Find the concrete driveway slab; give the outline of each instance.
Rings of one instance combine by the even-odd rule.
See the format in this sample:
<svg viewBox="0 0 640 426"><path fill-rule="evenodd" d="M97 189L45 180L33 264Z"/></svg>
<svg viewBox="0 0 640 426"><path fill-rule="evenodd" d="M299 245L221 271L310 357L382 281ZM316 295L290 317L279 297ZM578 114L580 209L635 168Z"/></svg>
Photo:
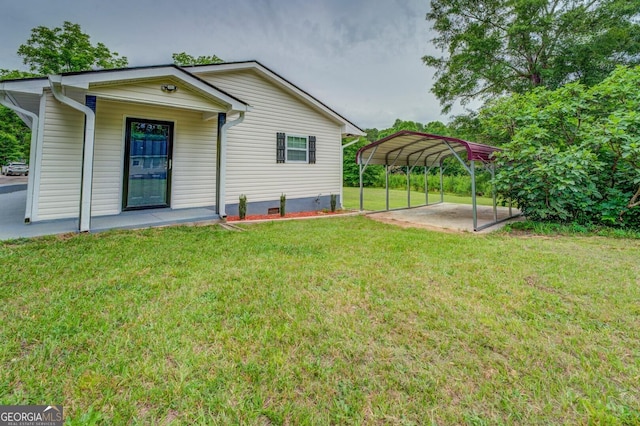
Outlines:
<svg viewBox="0 0 640 426"><path fill-rule="evenodd" d="M473 232L473 213L471 205L447 203L433 205L414 208L372 213L367 215L375 220L407 227L416 227L441 231L456 232ZM478 227L494 220L493 206L477 206ZM485 229L479 233L495 231L510 221L523 220L521 216ZM509 209L505 207L497 207L498 220L509 217ZM511 209L514 215L520 212L516 209Z"/></svg>

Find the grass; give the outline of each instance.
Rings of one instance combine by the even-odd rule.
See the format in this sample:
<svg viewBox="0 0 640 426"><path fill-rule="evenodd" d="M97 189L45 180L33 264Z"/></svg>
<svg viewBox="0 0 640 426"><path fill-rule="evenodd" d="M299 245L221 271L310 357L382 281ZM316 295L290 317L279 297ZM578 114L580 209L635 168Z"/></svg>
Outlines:
<svg viewBox="0 0 640 426"><path fill-rule="evenodd" d="M552 222L536 222L529 220L507 224L501 232L517 234L552 235L550 236L569 235L581 235L600 236L616 238L640 239L640 230L628 228L617 228L594 225L585 225L574 223L563 224Z"/></svg>
<svg viewBox="0 0 640 426"><path fill-rule="evenodd" d="M364 188L364 210L377 211L386 209L386 194L384 188ZM359 188L347 187L343 187L344 207L348 209L359 209ZM407 207L407 190L389 190L389 203L391 209ZM460 196L448 194L444 194L444 202L464 204L471 204L471 197ZM425 196L424 192L411 191L411 202L412 206L425 205ZM487 197L477 197L477 201L479 205L492 205L492 199ZM429 193L429 203L440 201L440 193Z"/></svg>
<svg viewBox="0 0 640 426"><path fill-rule="evenodd" d="M507 235L446 234L381 224L362 217L245 225L249 232L232 232L213 227L181 227L16 241L0 244L0 404L63 404L69 424L471 424L640 424L640 378L640 241L597 237L515 237Z"/></svg>

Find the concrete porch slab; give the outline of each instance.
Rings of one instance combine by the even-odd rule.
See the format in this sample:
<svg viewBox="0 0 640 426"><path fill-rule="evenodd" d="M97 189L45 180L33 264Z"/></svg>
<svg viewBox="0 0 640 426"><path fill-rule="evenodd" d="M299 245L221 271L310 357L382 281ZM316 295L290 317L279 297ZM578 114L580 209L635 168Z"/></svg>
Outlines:
<svg viewBox="0 0 640 426"><path fill-rule="evenodd" d="M212 208L203 208L174 209L170 208L124 212L117 215L93 217L91 221L92 232L99 232L114 229L129 229L153 227L199 222L218 221L219 217ZM26 190L20 190L0 194L0 240L6 240L78 232L78 219L65 219L37 222L28 224L24 224L24 213L26 202Z"/></svg>

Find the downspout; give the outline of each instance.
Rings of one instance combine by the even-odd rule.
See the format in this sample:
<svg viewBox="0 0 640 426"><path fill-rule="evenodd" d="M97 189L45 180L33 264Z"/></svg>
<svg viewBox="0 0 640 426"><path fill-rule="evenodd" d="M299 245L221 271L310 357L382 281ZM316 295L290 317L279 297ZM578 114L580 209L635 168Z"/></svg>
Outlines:
<svg viewBox="0 0 640 426"><path fill-rule="evenodd" d="M360 141L360 137L358 137L358 138L342 146L340 158L340 179L341 177L340 186L340 205L341 209L344 209L343 198L344 175L344 149Z"/></svg>
<svg viewBox="0 0 640 426"><path fill-rule="evenodd" d="M220 159L219 178L218 183L217 181L219 198L216 202L218 206L218 215L222 218L226 218L226 204L225 200L226 196L226 167L227 145L227 130L232 127L237 125L243 122L245 116L245 112L240 112L238 118L232 121L227 122L222 125L220 129L220 150L218 154Z"/></svg>
<svg viewBox="0 0 640 426"><path fill-rule="evenodd" d="M86 117L83 150L81 193L80 215L79 222L79 232L90 232L92 188L93 162L94 153L95 131L95 113L91 108L62 94L62 80L61 76L49 76L49 81L53 96L60 102L70 107L83 113Z"/></svg>
<svg viewBox="0 0 640 426"><path fill-rule="evenodd" d="M36 114L22 108L10 102L6 95L6 92L0 90L0 104L14 111L30 117L32 121L31 126L31 132L30 153L29 164L30 170L28 175L27 194L24 223L30 223L31 221L33 204L34 178L34 168L36 161L37 146L39 125L39 118Z"/></svg>

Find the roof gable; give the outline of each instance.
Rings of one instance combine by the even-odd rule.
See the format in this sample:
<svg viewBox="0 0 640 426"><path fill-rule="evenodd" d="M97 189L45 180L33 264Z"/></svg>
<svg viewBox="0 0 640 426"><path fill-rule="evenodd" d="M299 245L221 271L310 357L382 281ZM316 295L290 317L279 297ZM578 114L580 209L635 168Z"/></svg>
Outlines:
<svg viewBox="0 0 640 426"><path fill-rule="evenodd" d="M233 62L217 64L203 65L196 65L183 68L194 75L209 73L216 73L243 70L253 70L257 72L268 81L277 87L293 95L297 98L309 105L334 121L342 124L342 134L349 135L363 136L367 133L325 104L305 91L257 61L247 61L243 62Z"/></svg>
<svg viewBox="0 0 640 426"><path fill-rule="evenodd" d="M211 100L217 105L221 105L229 112L251 111L251 107L247 103L224 91L212 85L183 69L174 65L157 66L106 70L65 73L55 76L17 80L9 80L0 82L0 90L12 93L25 93L39 95L49 86L52 78L63 86L75 89L89 90L95 87L101 87L123 85L138 84L159 79L168 79L186 85L191 91Z"/></svg>

